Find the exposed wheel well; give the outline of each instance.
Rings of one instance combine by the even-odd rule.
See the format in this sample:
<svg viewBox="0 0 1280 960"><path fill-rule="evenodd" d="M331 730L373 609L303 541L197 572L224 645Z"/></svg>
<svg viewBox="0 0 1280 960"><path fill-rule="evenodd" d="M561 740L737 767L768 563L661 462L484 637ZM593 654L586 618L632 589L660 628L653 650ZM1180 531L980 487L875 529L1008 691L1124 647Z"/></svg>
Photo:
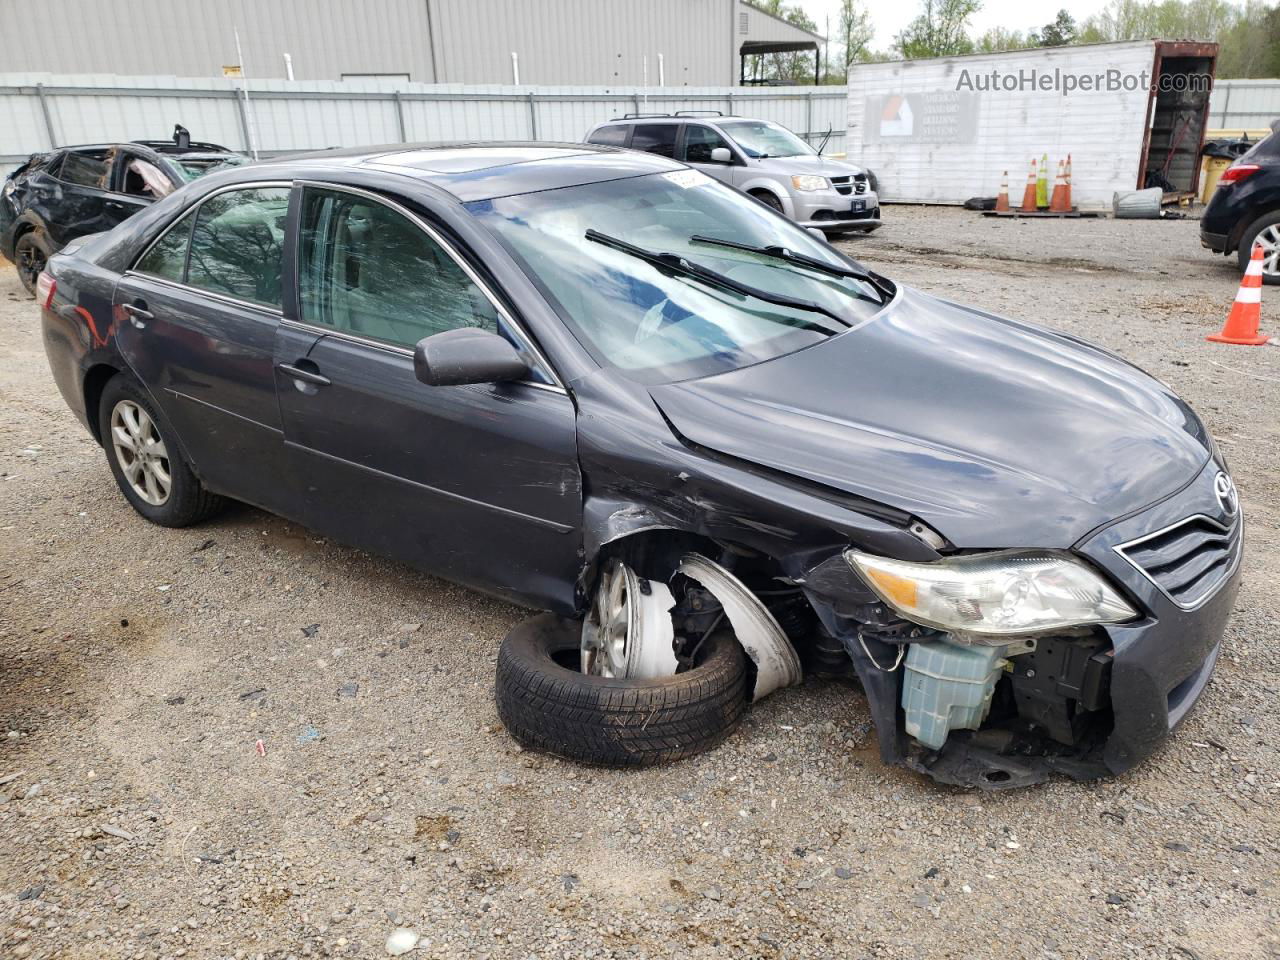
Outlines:
<svg viewBox="0 0 1280 960"><path fill-rule="evenodd" d="M85 406L85 415L94 438L101 444L104 440L100 435L98 409L102 395L108 381L121 372L117 368L108 364L99 364L90 368L85 376L83 390Z"/></svg>

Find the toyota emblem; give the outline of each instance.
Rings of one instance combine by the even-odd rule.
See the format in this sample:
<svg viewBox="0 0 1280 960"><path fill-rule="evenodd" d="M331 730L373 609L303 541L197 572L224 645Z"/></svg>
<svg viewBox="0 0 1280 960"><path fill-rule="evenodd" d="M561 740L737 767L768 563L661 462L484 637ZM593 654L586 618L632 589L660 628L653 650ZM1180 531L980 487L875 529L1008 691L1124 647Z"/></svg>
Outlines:
<svg viewBox="0 0 1280 960"><path fill-rule="evenodd" d="M1224 472L1220 471L1216 476L1214 482L1214 491L1219 503L1227 516L1234 516L1238 510L1238 495L1232 479Z"/></svg>

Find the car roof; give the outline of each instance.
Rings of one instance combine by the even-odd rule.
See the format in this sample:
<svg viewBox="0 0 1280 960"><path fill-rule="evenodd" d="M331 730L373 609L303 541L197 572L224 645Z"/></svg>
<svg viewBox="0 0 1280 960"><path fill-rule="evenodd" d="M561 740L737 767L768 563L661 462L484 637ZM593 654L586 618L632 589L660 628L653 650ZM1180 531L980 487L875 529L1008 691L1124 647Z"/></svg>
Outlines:
<svg viewBox="0 0 1280 960"><path fill-rule="evenodd" d="M719 123L727 121L753 120L758 119L726 114L700 112L691 115L669 114L645 114L615 118L601 122L598 126L622 124L657 123L677 123L698 122Z"/></svg>
<svg viewBox="0 0 1280 960"><path fill-rule="evenodd" d="M683 169L685 165L656 155L577 143L521 142L499 142L396 145L340 149L275 158L256 165L237 168L243 178L261 175L267 167L286 176L321 177L326 169L336 171L361 169L394 174L437 185L462 203Z"/></svg>

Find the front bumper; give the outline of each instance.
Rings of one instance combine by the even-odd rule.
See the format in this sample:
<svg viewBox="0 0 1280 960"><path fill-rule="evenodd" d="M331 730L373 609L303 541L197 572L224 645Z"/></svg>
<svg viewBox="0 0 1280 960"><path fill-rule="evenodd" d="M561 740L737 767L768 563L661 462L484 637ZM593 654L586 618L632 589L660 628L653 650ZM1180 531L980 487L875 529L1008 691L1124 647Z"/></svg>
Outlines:
<svg viewBox="0 0 1280 960"><path fill-rule="evenodd" d="M1192 484L1179 493L1143 513L1111 525L1077 548L1134 596L1147 615L1141 620L1106 627L1115 651L1110 690L1115 723L1102 757L1109 772L1122 773L1153 753L1186 716L1205 689L1215 664L1238 590L1243 556L1243 515L1226 513L1214 494L1214 482L1220 468L1211 460ZM1236 534L1226 566L1207 594L1188 607L1176 601L1116 548L1197 515L1207 516Z"/></svg>
<svg viewBox="0 0 1280 960"><path fill-rule="evenodd" d="M873 640L819 597L809 596L827 631L841 640L862 682L876 726L882 759L887 763L904 763L946 784L1004 790L1043 781L1056 772L1081 780L1122 773L1156 752L1189 713L1206 688L1216 664L1239 585L1243 548L1243 517L1224 510L1213 489L1220 468L1211 460L1185 489L1138 514L1112 523L1076 544L1073 550L1106 572L1128 595L1142 615L1134 621L1096 628L1110 645L1103 711L1092 715L1107 722L1094 726L1073 746L1051 741L1018 707L1017 714L998 723L991 721L976 731L952 729L941 749L931 751L908 737L903 726L901 672L884 668L895 661L897 646ZM1179 602L1117 548L1131 545L1194 517L1203 517L1229 530L1230 542L1223 566L1205 581L1191 603Z"/></svg>
<svg viewBox="0 0 1280 960"><path fill-rule="evenodd" d="M861 194L841 194L834 190L812 193L792 193L793 218L802 227L829 230L862 229L875 228L880 222L880 208L877 195L869 190Z"/></svg>

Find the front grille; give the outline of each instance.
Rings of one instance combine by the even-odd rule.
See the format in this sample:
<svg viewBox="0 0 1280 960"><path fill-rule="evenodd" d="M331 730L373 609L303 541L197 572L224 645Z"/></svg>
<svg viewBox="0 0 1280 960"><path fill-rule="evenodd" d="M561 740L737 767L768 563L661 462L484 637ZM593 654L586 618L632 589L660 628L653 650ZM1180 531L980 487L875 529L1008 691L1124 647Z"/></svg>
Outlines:
<svg viewBox="0 0 1280 960"><path fill-rule="evenodd" d="M833 186L840 195L863 194L867 192L868 182L865 173L851 176L834 177L830 178Z"/></svg>
<svg viewBox="0 0 1280 960"><path fill-rule="evenodd" d="M1196 606L1210 596L1235 568L1240 555L1243 523L1238 515L1229 528L1204 515L1196 515L1155 533L1116 547L1117 552L1140 571L1178 605L1189 608Z"/></svg>

